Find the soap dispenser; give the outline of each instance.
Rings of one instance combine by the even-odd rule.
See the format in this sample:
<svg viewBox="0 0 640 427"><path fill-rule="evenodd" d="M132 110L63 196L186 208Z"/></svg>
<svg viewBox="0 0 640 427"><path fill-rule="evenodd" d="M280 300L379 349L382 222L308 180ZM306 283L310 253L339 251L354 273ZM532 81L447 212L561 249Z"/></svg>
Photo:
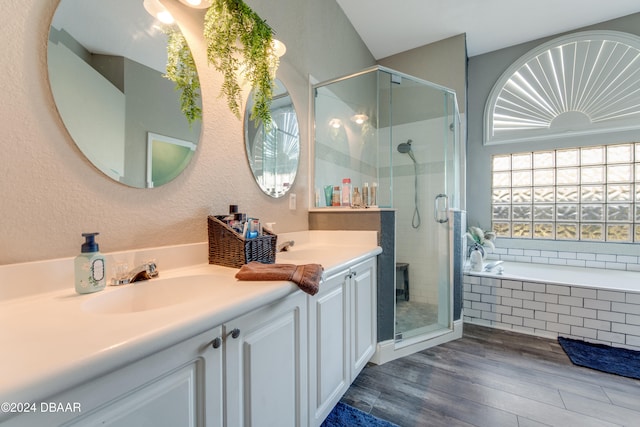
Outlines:
<svg viewBox="0 0 640 427"><path fill-rule="evenodd" d="M95 236L100 233L82 233L85 240L81 247L81 254L76 257L74 262L75 274L75 289L77 293L82 294L90 293L103 290L106 284L105 269L105 257L100 253L98 244L95 240Z"/></svg>

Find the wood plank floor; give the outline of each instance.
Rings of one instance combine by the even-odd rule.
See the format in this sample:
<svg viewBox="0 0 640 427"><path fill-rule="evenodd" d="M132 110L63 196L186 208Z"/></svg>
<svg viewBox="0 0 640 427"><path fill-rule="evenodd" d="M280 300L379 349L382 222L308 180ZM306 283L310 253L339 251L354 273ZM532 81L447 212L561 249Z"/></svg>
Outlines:
<svg viewBox="0 0 640 427"><path fill-rule="evenodd" d="M521 427L544 426L578 427L597 426L640 426L640 381L576 366L572 364L557 342L553 340L489 328L465 324L463 338L383 365L369 364L358 377L343 398L343 402L378 417L403 426L482 426L491 427L514 426Z"/></svg>

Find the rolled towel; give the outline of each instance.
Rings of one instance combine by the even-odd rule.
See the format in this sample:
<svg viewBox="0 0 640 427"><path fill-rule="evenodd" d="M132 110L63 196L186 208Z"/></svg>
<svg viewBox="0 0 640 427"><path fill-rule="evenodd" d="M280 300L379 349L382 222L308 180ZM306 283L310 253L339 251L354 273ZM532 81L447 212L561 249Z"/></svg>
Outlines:
<svg viewBox="0 0 640 427"><path fill-rule="evenodd" d="M318 292L323 270L322 264L307 264L303 265L285 264L265 264L255 261L250 262L250 263L243 265L235 276L238 280L253 281L264 281L285 280L292 281L298 285L300 289L309 294L314 295Z"/></svg>

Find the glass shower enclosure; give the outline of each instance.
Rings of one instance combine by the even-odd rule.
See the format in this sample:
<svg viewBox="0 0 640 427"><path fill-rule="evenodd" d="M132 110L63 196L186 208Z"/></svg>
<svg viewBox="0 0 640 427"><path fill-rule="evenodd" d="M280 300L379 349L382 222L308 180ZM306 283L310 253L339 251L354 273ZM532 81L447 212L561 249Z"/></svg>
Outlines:
<svg viewBox="0 0 640 427"><path fill-rule="evenodd" d="M460 148L459 137L460 124L455 91L384 67L375 67L352 75L313 85L315 128L315 135L313 172L316 195L316 209L327 209L324 194L324 187L341 186L342 178L350 177L352 186L370 194L372 187L376 187L376 202L369 207L349 210L355 214L363 209L392 210L395 214L395 282L378 284L378 341L392 341L395 347L403 347L452 330L453 319L451 209L459 208L460 176L458 165ZM393 316L380 315L385 304L393 304Z"/></svg>

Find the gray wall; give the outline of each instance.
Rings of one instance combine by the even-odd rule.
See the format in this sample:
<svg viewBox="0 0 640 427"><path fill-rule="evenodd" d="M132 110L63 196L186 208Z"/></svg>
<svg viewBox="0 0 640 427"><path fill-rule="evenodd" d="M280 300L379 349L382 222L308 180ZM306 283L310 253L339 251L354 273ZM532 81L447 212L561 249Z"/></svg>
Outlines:
<svg viewBox="0 0 640 427"><path fill-rule="evenodd" d="M467 85L466 66L466 34L461 34L434 43L413 49L381 59L377 62L381 65L437 84L455 90L460 113L464 113L466 109L466 89Z"/></svg>
<svg viewBox="0 0 640 427"><path fill-rule="evenodd" d="M158 134L198 144L201 131L201 121L196 121L190 126L180 109L180 92L175 90L175 84L166 78L157 71L131 60L127 59L124 62L124 83L126 99L126 122L125 175L121 182L140 187L145 187L146 183L147 151L147 132L151 130ZM154 108L149 108L149 101L153 102Z"/></svg>
<svg viewBox="0 0 640 427"><path fill-rule="evenodd" d="M467 123L468 129L467 152L467 208L469 225L477 225L488 228L491 223L490 218L491 154L550 149L558 147L572 147L580 145L593 145L606 143L635 141L640 138L639 131L613 135L602 134L595 136L524 143L517 143L489 146L483 146L483 121L486 101L493 86L505 70L515 61L530 50L562 34L552 36L469 58L468 67L468 98ZM571 31L572 32L588 30L614 30L640 35L640 13ZM581 242L556 242L563 244L568 243L574 246Z"/></svg>

